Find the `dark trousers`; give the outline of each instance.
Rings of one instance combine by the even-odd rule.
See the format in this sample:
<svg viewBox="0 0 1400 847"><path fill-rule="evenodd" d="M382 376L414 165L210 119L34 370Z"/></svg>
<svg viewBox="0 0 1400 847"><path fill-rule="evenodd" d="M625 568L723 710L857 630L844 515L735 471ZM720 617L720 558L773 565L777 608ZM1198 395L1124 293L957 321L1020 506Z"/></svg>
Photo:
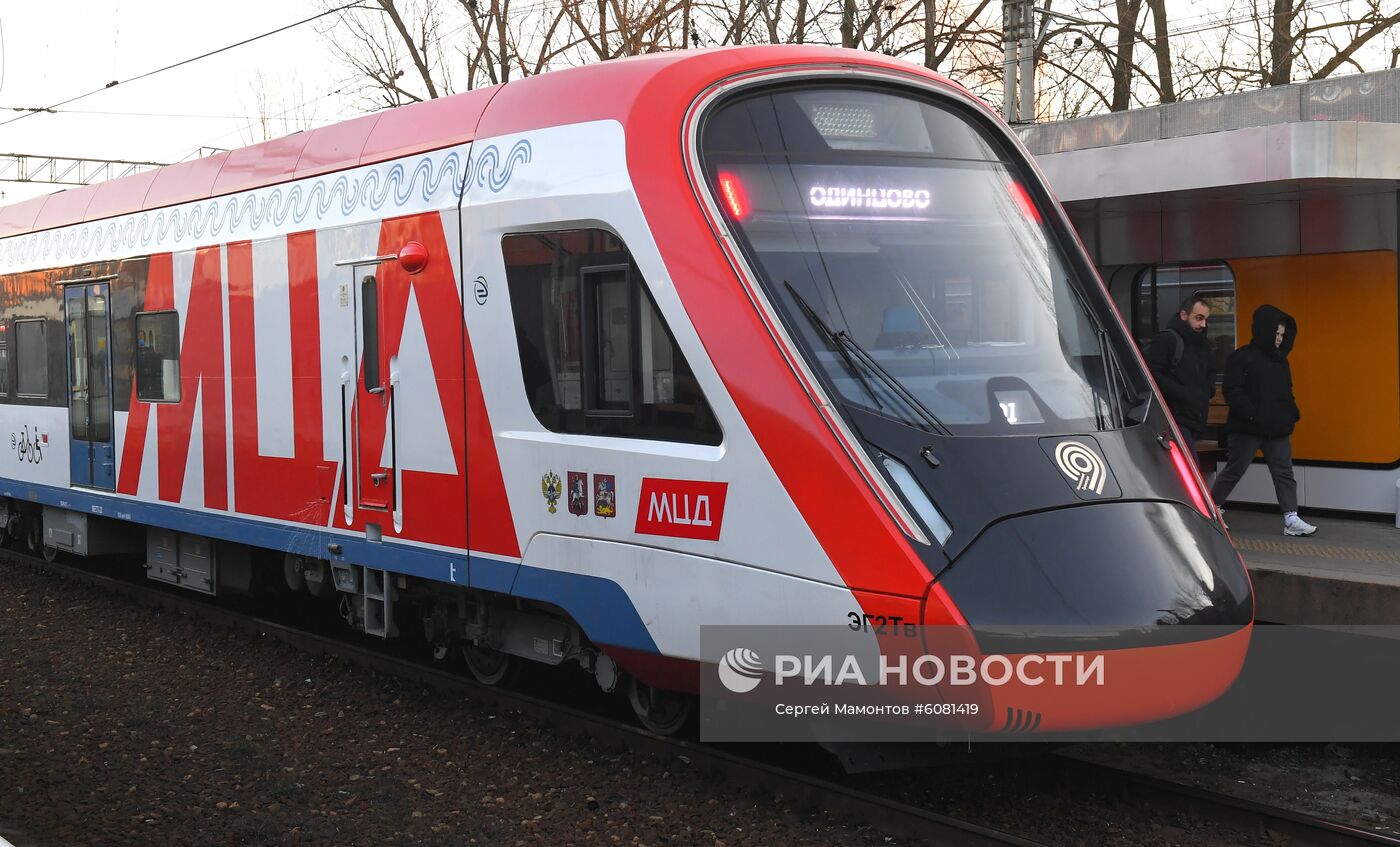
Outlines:
<svg viewBox="0 0 1400 847"><path fill-rule="evenodd" d="M1212 485L1211 496L1217 504L1223 504L1233 489L1248 469L1256 452L1262 450L1270 472L1281 511L1285 513L1297 511L1297 487L1292 468L1290 439L1286 436L1272 438L1245 433L1232 432L1229 436L1227 462Z"/></svg>

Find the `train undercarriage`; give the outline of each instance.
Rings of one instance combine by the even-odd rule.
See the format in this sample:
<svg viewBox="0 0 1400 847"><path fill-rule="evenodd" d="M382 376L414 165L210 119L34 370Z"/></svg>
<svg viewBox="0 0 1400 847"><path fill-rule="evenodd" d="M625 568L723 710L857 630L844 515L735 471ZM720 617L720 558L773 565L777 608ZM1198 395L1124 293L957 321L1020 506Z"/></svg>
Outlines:
<svg viewBox="0 0 1400 847"><path fill-rule="evenodd" d="M334 604L338 617L352 630L380 638L420 640L435 662L460 662L476 681L486 685L508 685L526 663L555 668L573 664L590 674L603 692L625 697L642 725L661 736L685 732L695 712L694 695L654 688L624 671L607 653L597 647L563 610L548 604L299 553L283 552L24 501L0 499L0 543L12 543L52 562L59 554L120 559L141 557L147 579L216 597L279 598L312 604Z"/></svg>

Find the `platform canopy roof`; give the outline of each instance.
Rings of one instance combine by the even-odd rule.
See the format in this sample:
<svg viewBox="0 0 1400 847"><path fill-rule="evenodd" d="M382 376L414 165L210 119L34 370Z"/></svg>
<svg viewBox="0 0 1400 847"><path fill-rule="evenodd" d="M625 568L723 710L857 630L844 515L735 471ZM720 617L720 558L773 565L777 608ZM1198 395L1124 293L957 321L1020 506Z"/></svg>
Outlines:
<svg viewBox="0 0 1400 847"><path fill-rule="evenodd" d="M1206 191L1245 195L1256 191L1324 185L1385 189L1400 184L1400 69L1389 70L1104 115L1019 127L1018 133L1034 155L1061 201L1066 203Z"/></svg>

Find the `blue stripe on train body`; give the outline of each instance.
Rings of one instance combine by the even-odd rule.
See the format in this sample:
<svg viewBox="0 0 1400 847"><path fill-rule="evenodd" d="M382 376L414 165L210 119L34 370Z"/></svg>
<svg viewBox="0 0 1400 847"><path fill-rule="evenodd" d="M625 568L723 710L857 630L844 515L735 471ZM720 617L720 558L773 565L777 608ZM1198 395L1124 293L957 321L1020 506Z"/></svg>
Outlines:
<svg viewBox="0 0 1400 847"><path fill-rule="evenodd" d="M275 524L233 515L214 514L168 505L113 497L94 492L0 479L0 496L63 508L78 512L318 558L363 565L396 573L553 604L566 611L594 642L653 653L660 652L629 597L619 584L601 577L531 567L486 555L430 549L394 541L373 542L359 536L318 527ZM340 553L328 553L327 544L340 545Z"/></svg>

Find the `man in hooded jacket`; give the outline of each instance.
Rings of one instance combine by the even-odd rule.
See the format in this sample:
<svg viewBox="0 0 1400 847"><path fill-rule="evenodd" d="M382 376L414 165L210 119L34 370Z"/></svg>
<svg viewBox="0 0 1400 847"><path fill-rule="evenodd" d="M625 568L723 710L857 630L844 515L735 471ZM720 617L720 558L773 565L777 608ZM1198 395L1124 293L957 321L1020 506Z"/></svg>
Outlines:
<svg viewBox="0 0 1400 847"><path fill-rule="evenodd" d="M1292 468L1290 436L1301 415L1293 396L1291 374L1287 358L1296 340L1296 323L1292 317L1272 305L1262 305L1255 310L1252 321L1252 341L1232 353L1225 364L1224 395L1230 408L1226 428L1229 434L1228 459L1212 488L1212 496L1217 503L1223 502L1248 469L1256 452L1262 451L1271 475L1280 507L1284 514L1284 535L1311 536L1317 529L1298 517L1297 488Z"/></svg>
<svg viewBox="0 0 1400 847"><path fill-rule="evenodd" d="M1145 354L1145 359L1190 450L1194 454L1196 444L1207 425L1209 405L1215 386L1209 360L1210 352L1206 344L1206 329L1210 313L1210 306L1200 297L1192 297L1182 303L1180 311L1154 339Z"/></svg>

